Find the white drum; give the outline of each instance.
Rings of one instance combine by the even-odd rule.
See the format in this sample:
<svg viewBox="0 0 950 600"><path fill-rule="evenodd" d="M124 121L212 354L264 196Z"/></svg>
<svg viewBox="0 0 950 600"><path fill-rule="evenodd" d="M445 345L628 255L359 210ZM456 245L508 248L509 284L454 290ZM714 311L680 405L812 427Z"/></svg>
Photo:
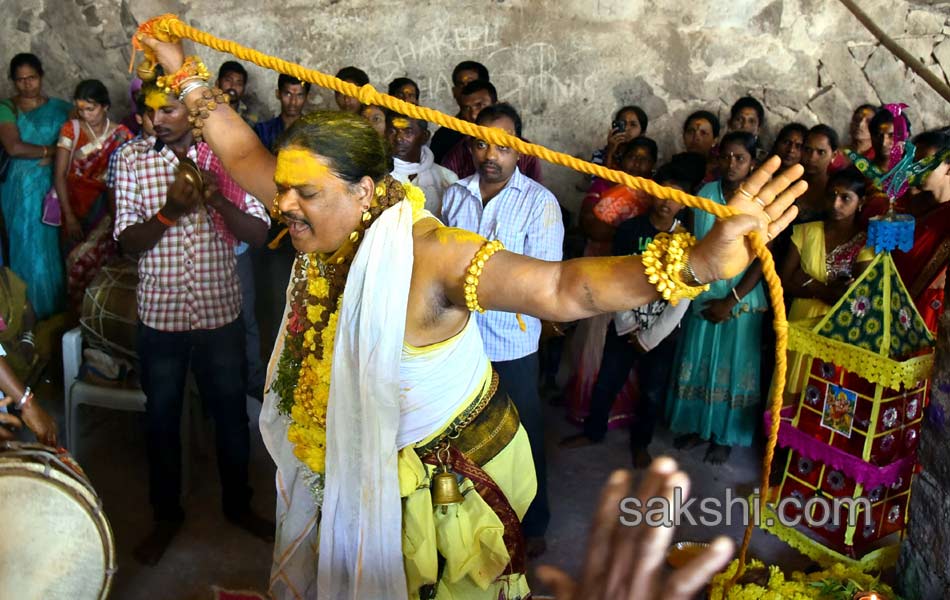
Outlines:
<svg viewBox="0 0 950 600"><path fill-rule="evenodd" d="M4 442L0 444L0 572L0 598L23 600L69 600L104 599L108 595L116 568L114 538L98 497L85 475L67 452L36 444Z"/></svg>

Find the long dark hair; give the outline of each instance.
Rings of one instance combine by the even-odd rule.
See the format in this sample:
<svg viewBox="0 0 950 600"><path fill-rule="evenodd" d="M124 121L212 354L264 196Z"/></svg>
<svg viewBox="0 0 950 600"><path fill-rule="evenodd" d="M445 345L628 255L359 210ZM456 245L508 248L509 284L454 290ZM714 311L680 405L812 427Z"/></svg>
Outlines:
<svg viewBox="0 0 950 600"><path fill-rule="evenodd" d="M721 150L727 145L734 144L741 146L749 153L754 164L756 157L756 145L757 139L755 135L744 131L735 131L725 134L719 144Z"/></svg>
<svg viewBox="0 0 950 600"><path fill-rule="evenodd" d="M94 102L100 105L111 107L111 102L108 90L104 84L100 81L95 79L88 79L80 82L75 89L73 99Z"/></svg>
<svg viewBox="0 0 950 600"><path fill-rule="evenodd" d="M348 183L355 184L366 175L378 184L393 168L393 162L386 142L373 128L367 120L357 115L340 111L317 111L301 117L284 133L277 143L277 151L293 146L306 149L327 159L334 173Z"/></svg>

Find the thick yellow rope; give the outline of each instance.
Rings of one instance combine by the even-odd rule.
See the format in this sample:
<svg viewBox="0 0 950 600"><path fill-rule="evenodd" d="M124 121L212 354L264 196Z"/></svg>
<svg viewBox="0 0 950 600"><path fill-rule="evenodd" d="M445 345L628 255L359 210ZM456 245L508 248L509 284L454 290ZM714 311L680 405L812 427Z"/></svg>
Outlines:
<svg viewBox="0 0 950 600"><path fill-rule="evenodd" d="M537 157L552 163L643 191L656 198L673 200L685 206L700 209L722 218L740 214L736 209L660 185L651 180L635 177L621 171L609 169L539 145L526 142L499 129L479 126L426 107L415 105L379 92L369 84L360 87L324 73L304 67L215 36L187 25L173 15L162 15L142 25L139 31L166 41L186 39L255 64L358 99L364 104L381 106L405 115L437 124L496 145L511 147L521 153ZM770 400L771 424L763 465L759 514L764 514L770 471L778 435L782 397L786 379L788 330L782 289L772 256L761 236L754 232L750 234L750 243L760 261L774 312L774 328L776 335L776 363L772 393ZM744 574L748 547L755 524L750 520L745 532L739 555L739 567L733 582ZM139 42L133 37L133 46L140 48Z"/></svg>

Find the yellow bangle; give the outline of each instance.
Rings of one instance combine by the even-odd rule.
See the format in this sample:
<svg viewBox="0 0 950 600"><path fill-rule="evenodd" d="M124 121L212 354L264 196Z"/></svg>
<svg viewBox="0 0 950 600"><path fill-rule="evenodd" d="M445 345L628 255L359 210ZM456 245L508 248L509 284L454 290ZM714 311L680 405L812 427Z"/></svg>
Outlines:
<svg viewBox="0 0 950 600"><path fill-rule="evenodd" d="M683 271L687 269L690 251L697 241L691 234L685 232L671 234L661 233L654 238L640 257L645 268L644 272L650 283L655 285L661 296L675 306L683 298L693 299L701 293L709 289L709 284L694 286L687 284L682 277Z"/></svg>
<svg viewBox="0 0 950 600"><path fill-rule="evenodd" d="M199 79L207 82L210 78L210 73L198 56L193 55L185 58L181 67L177 72L158 77L156 81L157 86L167 94L173 94L178 97L181 92L181 87L184 82L191 80Z"/></svg>
<svg viewBox="0 0 950 600"><path fill-rule="evenodd" d="M503 243L498 240L486 241L474 256L469 266L465 277L464 292L466 304L469 311L483 313L487 311L478 304L477 292L480 276L485 265L492 255L498 251L504 249Z"/></svg>

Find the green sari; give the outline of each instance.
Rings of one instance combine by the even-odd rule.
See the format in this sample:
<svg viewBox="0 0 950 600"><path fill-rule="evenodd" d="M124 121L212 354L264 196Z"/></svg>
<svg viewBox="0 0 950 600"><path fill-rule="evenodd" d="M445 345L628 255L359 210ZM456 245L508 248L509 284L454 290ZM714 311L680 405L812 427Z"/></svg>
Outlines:
<svg viewBox="0 0 950 600"><path fill-rule="evenodd" d="M62 310L65 298L65 283L63 262L60 249L58 228L41 223L42 202L52 183L52 164L41 165L39 159L13 158L0 191L0 200L10 244L9 267L27 284L27 294L38 319L45 319ZM21 141L32 144L48 146L56 143L61 127L66 120L72 105L57 98L50 98L46 103L28 112L15 110L10 100L0 103L0 123L16 123Z"/></svg>
<svg viewBox="0 0 950 600"><path fill-rule="evenodd" d="M701 315L708 301L727 297L743 277L742 273L733 278L712 283L708 291L697 297L691 304L682 322L683 331L677 348L671 389L667 406L667 416L673 433L695 433L706 439L725 446L751 446L760 413L761 336L764 317L769 306L761 281L732 309L732 318L722 323L712 323ZM707 235L715 222L715 216L693 208L695 236L700 239ZM703 186L698 195L726 205L719 180Z"/></svg>

